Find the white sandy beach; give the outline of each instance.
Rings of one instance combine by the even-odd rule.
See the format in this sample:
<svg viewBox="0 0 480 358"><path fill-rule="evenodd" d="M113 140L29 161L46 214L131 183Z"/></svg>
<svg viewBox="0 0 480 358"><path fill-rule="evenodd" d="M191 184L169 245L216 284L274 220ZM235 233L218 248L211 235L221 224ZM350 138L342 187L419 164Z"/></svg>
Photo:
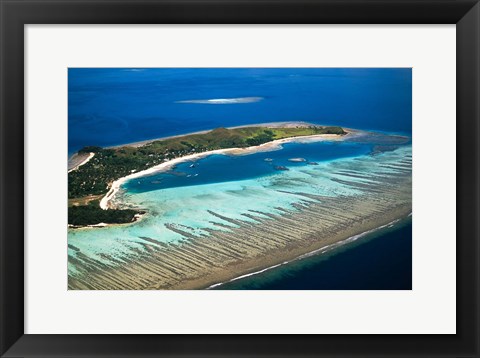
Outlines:
<svg viewBox="0 0 480 358"><path fill-rule="evenodd" d="M176 164L195 160L216 154L225 155L246 155L261 152L267 152L281 149L283 144L293 142L305 143L308 142L314 142L326 140L342 140L350 134L347 130L347 135L340 136L335 134L323 134L306 136L285 138L265 143L258 146L254 146L243 148L230 148L214 150L200 153L197 153L176 158L142 171L137 172L121 178L113 182L111 187L107 194L100 200L100 206L103 210L107 210L110 207L109 204L119 190L122 184L129 180L147 175L172 169Z"/></svg>
<svg viewBox="0 0 480 358"><path fill-rule="evenodd" d="M70 169L68 170L68 174L69 173L76 170L81 166L87 163L94 157L95 153L91 152L90 152L87 158L82 161Z"/></svg>

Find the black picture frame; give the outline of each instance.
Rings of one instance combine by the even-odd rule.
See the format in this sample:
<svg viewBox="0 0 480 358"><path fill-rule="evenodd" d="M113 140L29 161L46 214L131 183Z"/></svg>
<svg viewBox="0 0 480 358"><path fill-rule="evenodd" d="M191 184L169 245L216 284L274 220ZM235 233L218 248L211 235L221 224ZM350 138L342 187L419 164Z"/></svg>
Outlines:
<svg viewBox="0 0 480 358"><path fill-rule="evenodd" d="M418 0L414 1L362 0L298 0L259 1L249 0L175 0L104 0L100 1L78 0L0 0L1 22L1 113L0 192L1 262L0 353L2 357L22 357L157 356L208 357L213 356L250 357L281 356L404 357L479 357L479 172L480 23L480 6L477 0ZM220 23L275 24L446 24L456 24L457 94L456 152L457 156L457 268L457 334L449 335L183 335L24 335L24 205L24 24L154 24L158 23L216 24Z"/></svg>

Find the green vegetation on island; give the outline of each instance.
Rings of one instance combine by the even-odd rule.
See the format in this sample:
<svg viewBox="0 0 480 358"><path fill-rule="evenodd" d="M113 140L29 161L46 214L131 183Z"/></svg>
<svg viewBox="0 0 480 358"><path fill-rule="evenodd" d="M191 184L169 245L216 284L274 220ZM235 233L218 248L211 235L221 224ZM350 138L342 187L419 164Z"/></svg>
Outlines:
<svg viewBox="0 0 480 358"><path fill-rule="evenodd" d="M105 195L114 181L120 178L136 172L145 170L159 164L182 156L214 150L230 148L243 148L257 145L284 138L323 134L332 134L343 135L347 133L340 127L332 126L325 126L310 126L284 127L258 127L218 128L205 133L194 134L153 141L137 147L127 145L115 148L104 148L93 146L84 147L79 153L95 153L92 159L83 165L68 173L68 199L80 199L91 196ZM122 222L131 222L136 211L131 210L124 213L122 209L109 218L99 212L114 212L114 210L102 210L95 212L92 208L99 203L95 200L87 205L74 205L69 208L69 224L76 225L89 225L101 222L108 223L105 219L110 219L111 224L114 216ZM96 215L103 218L101 221Z"/></svg>
<svg viewBox="0 0 480 358"><path fill-rule="evenodd" d="M130 209L114 209L104 210L100 208L98 199L97 201L91 201L86 205L69 207L68 214L68 222L70 225L79 227L89 225L95 225L103 223L108 224L114 224L127 223L135 221L137 215L143 214L143 212Z"/></svg>

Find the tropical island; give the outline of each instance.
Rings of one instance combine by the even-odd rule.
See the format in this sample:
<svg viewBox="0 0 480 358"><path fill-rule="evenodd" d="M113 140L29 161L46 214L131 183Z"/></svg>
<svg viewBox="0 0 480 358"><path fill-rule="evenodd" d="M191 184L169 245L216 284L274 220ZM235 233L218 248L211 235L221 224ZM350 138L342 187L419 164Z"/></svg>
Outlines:
<svg viewBox="0 0 480 358"><path fill-rule="evenodd" d="M237 149L261 146L267 143L290 138L326 135L342 136L348 133L343 128L335 126L299 125L287 126L248 126L232 128L219 128L205 132L150 141L139 145L127 145L111 148L104 148L96 146L88 146L81 149L76 155L80 160L68 171L68 198L69 205L68 224L72 227L94 226L112 224L131 223L138 219L144 212L138 209L124 208L113 208L108 206L108 201L118 188L120 184L119 180L156 167L165 164L173 163L180 158L185 158L204 153L227 149Z"/></svg>

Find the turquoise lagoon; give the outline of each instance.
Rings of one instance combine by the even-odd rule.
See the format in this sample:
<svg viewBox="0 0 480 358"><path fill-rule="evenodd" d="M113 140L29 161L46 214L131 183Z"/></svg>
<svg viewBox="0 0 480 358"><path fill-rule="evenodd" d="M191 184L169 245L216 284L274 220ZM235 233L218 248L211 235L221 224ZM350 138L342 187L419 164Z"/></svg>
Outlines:
<svg viewBox="0 0 480 358"><path fill-rule="evenodd" d="M168 229L166 224L172 224L196 236L209 236L205 229L224 230L235 225L213 214L220 214L226 217L243 221L253 221L255 216L261 216L265 213L281 214L283 210L297 211L296 204L305 203L312 200L301 194L311 194L334 197L361 194L360 189L344 184L343 179L366 182L382 176L395 175L395 166L411 159L411 142L403 137L366 133L347 140L298 143L287 143L277 150L246 155L212 155L195 161L181 163L168 172L160 172L127 181L115 198L122 205L147 209L147 214L138 222L127 225L69 230L68 237L68 254L74 258L80 250L83 254L110 265L113 258L120 263L139 250L143 250L144 238L151 238L168 244L185 240L181 235ZM69 272L76 272L74 260L69 260ZM306 161L290 161L294 158L302 158ZM221 223L222 227L214 224Z"/></svg>

